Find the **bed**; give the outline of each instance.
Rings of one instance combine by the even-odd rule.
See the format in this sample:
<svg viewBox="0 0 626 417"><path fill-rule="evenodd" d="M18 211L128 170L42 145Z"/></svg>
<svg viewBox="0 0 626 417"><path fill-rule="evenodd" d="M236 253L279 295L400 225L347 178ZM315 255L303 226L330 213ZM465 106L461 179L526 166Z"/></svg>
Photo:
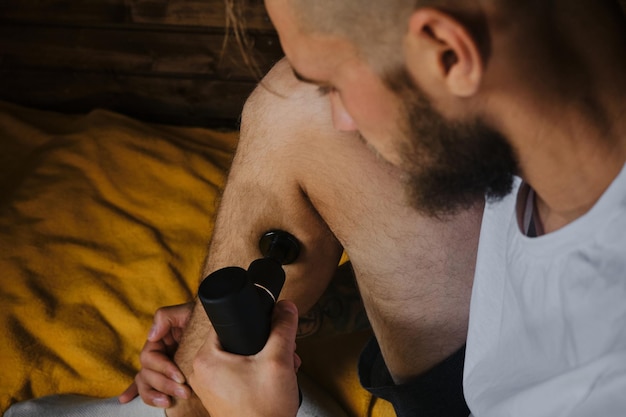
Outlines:
<svg viewBox="0 0 626 417"><path fill-rule="evenodd" d="M116 396L128 386L139 367L138 358L156 308L194 299L219 197L237 142L237 122L242 103L257 81L242 63L235 46L223 47L224 15L221 1L68 0L7 0L0 5L0 191L0 298L2 305L0 312L0 415L14 402L50 394L71 393L100 397ZM304 362L302 370L323 387L351 416L394 415L388 403L376 402L359 387L355 371L356 357L371 332L361 324L351 333L322 330L297 342ZM275 35L259 1L248 11L255 48L263 72L282 55ZM333 285L353 285L348 262L341 267ZM323 300L312 314L319 319L331 303L336 314L339 300Z"/></svg>

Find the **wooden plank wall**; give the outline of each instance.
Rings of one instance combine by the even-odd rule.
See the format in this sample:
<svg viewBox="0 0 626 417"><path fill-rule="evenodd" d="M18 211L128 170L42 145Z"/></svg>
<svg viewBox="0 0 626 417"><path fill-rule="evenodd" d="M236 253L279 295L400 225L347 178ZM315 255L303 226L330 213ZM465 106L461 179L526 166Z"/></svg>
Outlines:
<svg viewBox="0 0 626 417"><path fill-rule="evenodd" d="M234 38L224 46L225 22L224 0L0 0L0 99L32 107L67 112L86 112L97 107L108 108L146 121L195 126L235 126L245 99L258 81L243 60ZM250 35L254 45L254 55L264 73L283 55L274 30L265 12L262 0L249 0L246 16Z"/></svg>
<svg viewBox="0 0 626 417"><path fill-rule="evenodd" d="M235 126L243 103L257 81L242 61L240 52L233 41L223 49L225 18L224 0L0 0L0 99L38 108L70 112L85 112L97 107L112 109L144 120L175 124L203 126ZM282 54L275 32L265 12L262 0L247 0L246 17L261 70L266 71ZM622 7L626 7L626 0L619 0Z"/></svg>

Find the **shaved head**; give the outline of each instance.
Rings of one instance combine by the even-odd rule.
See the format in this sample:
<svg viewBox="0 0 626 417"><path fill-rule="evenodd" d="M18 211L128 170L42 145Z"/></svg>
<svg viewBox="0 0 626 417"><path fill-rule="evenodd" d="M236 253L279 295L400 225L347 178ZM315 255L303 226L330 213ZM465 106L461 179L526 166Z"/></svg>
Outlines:
<svg viewBox="0 0 626 417"><path fill-rule="evenodd" d="M365 6L361 0L326 1L289 0L292 4L300 26L306 32L338 36L348 40L357 46L363 57L379 74L395 71L402 63L402 40L408 28L409 17L414 10L421 7L434 7L446 12L468 25L482 42L484 37L477 22L481 20L480 0L370 0ZM487 0L490 2L503 0Z"/></svg>

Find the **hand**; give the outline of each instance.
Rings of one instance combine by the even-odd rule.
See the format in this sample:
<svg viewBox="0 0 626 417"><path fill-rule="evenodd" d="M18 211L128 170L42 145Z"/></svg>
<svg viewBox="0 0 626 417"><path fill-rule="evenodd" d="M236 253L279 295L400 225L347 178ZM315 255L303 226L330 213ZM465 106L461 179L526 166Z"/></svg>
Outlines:
<svg viewBox="0 0 626 417"><path fill-rule="evenodd" d="M172 404L172 397L187 399L191 396L191 389L187 385L183 374L171 358L178 347L183 331L189 320L194 303L190 303L160 308L155 314L153 325L140 355L140 361L142 368L135 377L135 382L128 387L118 398L119 402L123 404L129 402L139 394L146 404L162 408L169 408Z"/></svg>
<svg viewBox="0 0 626 417"><path fill-rule="evenodd" d="M189 378L189 382L211 416L216 417L246 416L255 417L293 417L297 414L299 403L296 373L301 361L295 353L295 340L298 323L297 307L290 301L280 301L274 308L272 323L272 331L264 349L256 355L244 356L228 353L222 349L215 332L211 332L203 346L199 350L193 362L193 371Z"/></svg>

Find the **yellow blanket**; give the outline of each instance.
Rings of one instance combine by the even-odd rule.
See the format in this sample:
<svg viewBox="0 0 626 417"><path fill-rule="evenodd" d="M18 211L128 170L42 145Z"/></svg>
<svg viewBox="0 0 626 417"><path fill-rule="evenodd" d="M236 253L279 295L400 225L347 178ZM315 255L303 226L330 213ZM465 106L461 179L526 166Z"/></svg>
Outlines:
<svg viewBox="0 0 626 417"><path fill-rule="evenodd" d="M206 245L211 232L215 198L222 184L237 138L236 134L197 129L149 126L106 111L96 111L86 116L74 117L23 109L5 104L0 104L0 220L1 326L0 357L2 361L0 409L4 410L10 402L48 394L70 392L101 396L114 396L130 382L138 366L138 356L156 307L189 301L197 286Z"/></svg>
<svg viewBox="0 0 626 417"><path fill-rule="evenodd" d="M107 111L95 111L85 116L71 116L26 109L0 102L0 414L13 402L55 393L75 393L103 397L117 396L131 381L139 366L138 357L157 307L189 301L195 293L216 207L216 199L236 144L237 134L204 129L149 125ZM359 389L354 371L356 355L364 338L355 335L348 351L338 353L334 342L332 358L323 350L323 341L304 343L304 356L314 363L321 380L353 415L366 415L370 397ZM321 372L325 358L329 358L329 372Z"/></svg>

